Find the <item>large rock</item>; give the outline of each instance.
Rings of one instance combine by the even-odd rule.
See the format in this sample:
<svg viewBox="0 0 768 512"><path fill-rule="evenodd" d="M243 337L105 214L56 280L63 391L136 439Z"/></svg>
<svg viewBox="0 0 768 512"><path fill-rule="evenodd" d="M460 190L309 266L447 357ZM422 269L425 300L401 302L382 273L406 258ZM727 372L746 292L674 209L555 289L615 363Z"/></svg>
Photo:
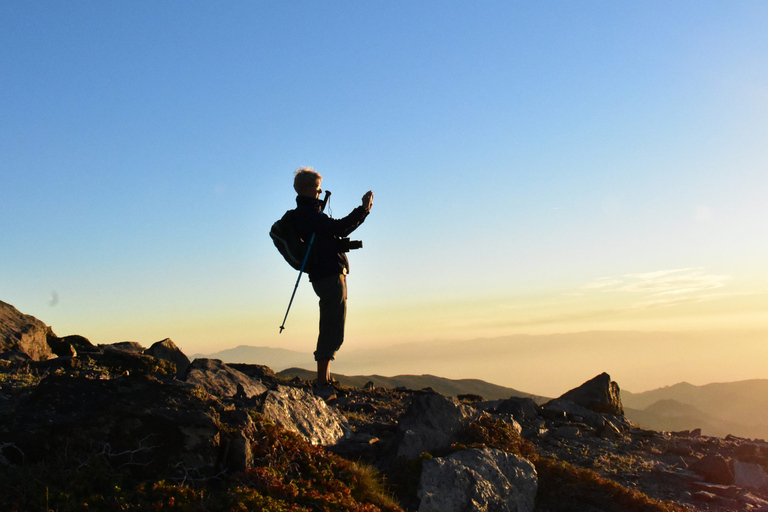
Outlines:
<svg viewBox="0 0 768 512"><path fill-rule="evenodd" d="M151 347L144 351L144 353L153 357L171 362L176 365L177 375L181 376L185 374L190 364L190 360L175 344L171 339L167 338L153 344Z"/></svg>
<svg viewBox="0 0 768 512"><path fill-rule="evenodd" d="M706 481L714 484L729 485L734 484L734 476L730 464L720 453L712 452L688 465L688 469L703 477Z"/></svg>
<svg viewBox="0 0 768 512"><path fill-rule="evenodd" d="M603 373L577 387L571 390L562 395L559 399L569 400L575 403L595 412L617 415L623 415L624 413L620 397L620 390L618 384L612 381L610 377L607 373Z"/></svg>
<svg viewBox="0 0 768 512"><path fill-rule="evenodd" d="M185 380L189 383L197 385L201 387L211 394L218 397L232 397L236 395L250 397L260 395L267 390L266 386L242 373L227 366L221 360L198 358L189 365Z"/></svg>
<svg viewBox="0 0 768 512"><path fill-rule="evenodd" d="M46 326L43 322L32 316L23 314L10 304L0 301L0 352L7 351L13 351L21 353L36 361L45 360L52 357L53 353L47 340L56 338L50 327Z"/></svg>
<svg viewBox="0 0 768 512"><path fill-rule="evenodd" d="M536 471L532 463L515 455L499 450L487 448L459 451L447 457L425 460L417 493L420 499L419 512L533 512L538 483Z"/></svg>
<svg viewBox="0 0 768 512"><path fill-rule="evenodd" d="M17 446L24 457L16 463L44 460L54 453L61 457L97 458L116 467L123 464L138 468L146 478L171 471L176 476L216 473L220 455L219 434L219 418L204 398L197 395L181 384L165 384L150 376L135 374L107 380L51 374L40 382L11 414L0 418L0 438Z"/></svg>
<svg viewBox="0 0 768 512"><path fill-rule="evenodd" d="M350 431L349 423L341 412L334 407L330 407L321 399L301 389L287 386L277 386L277 390L271 390L265 393L260 411L264 416L283 427L300 435L312 444L328 446L335 444Z"/></svg>
<svg viewBox="0 0 768 512"><path fill-rule="evenodd" d="M733 461L734 484L741 487L763 489L768 487L768 476L762 466L758 464L738 461L738 460Z"/></svg>
<svg viewBox="0 0 768 512"><path fill-rule="evenodd" d="M452 399L438 394L415 395L410 405L398 422L398 432L400 440L396 456L411 458L417 457L422 453L444 448L452 444L461 430L485 413L468 406L463 405Z"/></svg>

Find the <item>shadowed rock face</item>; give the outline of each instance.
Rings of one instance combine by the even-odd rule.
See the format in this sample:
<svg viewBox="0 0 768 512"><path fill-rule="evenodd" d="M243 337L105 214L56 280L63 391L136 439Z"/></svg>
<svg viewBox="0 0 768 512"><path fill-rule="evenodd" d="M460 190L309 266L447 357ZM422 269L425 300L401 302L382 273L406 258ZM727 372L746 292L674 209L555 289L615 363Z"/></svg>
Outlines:
<svg viewBox="0 0 768 512"><path fill-rule="evenodd" d="M612 381L610 377L607 373L602 373L578 387L571 390L562 395L559 399L568 400L595 412L619 415L624 414L620 396L620 390L618 384Z"/></svg>
<svg viewBox="0 0 768 512"><path fill-rule="evenodd" d="M35 361L45 360L54 355L48 343L49 338L56 338L51 329L33 316L23 314L10 304L0 301L0 352L11 351L21 353Z"/></svg>
<svg viewBox="0 0 768 512"><path fill-rule="evenodd" d="M454 437L472 421L480 417L483 413L469 406L460 404L454 400L438 394L427 394L414 396L410 406L401 419L398 426L400 440L397 452L398 456L409 458L417 457L421 453L443 448L454 442Z"/></svg>
<svg viewBox="0 0 768 512"><path fill-rule="evenodd" d="M175 364L177 371L177 375L181 376L185 374L190 364L190 360L175 344L171 339L167 338L153 344L151 347L144 351L144 354L160 359L166 360Z"/></svg>

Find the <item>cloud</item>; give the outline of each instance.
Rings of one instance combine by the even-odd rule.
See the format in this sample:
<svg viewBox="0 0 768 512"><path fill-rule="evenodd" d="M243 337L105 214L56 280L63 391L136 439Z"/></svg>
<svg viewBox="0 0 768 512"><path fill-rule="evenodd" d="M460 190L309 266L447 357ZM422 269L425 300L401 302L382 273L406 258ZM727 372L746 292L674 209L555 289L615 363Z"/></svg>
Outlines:
<svg viewBox="0 0 768 512"><path fill-rule="evenodd" d="M730 276L706 273L704 268L683 268L635 274L628 274L618 277L604 277L587 284L582 289L607 293L622 294L634 299L630 309L642 309L663 306L670 306L707 300L722 296L711 291L724 287L730 279Z"/></svg>

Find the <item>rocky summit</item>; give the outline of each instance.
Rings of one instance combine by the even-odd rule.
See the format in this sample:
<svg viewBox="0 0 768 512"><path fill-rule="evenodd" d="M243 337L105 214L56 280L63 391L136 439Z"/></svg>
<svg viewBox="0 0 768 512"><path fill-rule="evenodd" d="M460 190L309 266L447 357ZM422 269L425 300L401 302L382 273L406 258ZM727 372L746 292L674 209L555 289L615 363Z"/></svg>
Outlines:
<svg viewBox="0 0 768 512"><path fill-rule="evenodd" d="M638 428L624 417L618 385L603 373L545 403L518 397L490 401L474 394L444 396L430 389L382 388L370 384L359 387L336 385L337 399L329 404L312 394L311 381L280 378L267 366L223 363L215 359L188 359L169 338L146 347L135 342L95 344L80 335L58 336L44 323L0 301L0 510L18 512L101 510L288 511L583 512L668 511L768 511L768 443L756 439L702 436L699 431L659 432Z"/></svg>

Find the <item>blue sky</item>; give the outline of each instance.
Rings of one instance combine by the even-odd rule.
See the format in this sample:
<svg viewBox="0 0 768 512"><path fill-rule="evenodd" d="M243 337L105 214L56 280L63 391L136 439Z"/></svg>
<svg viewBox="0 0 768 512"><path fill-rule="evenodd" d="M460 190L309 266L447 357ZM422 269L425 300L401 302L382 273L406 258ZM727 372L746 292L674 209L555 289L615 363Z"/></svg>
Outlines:
<svg viewBox="0 0 768 512"><path fill-rule="evenodd" d="M68 2L10 1L0 4L0 165L5 242L0 250L0 299L44 320L60 335L79 333L101 343L132 339L147 344L169 336L191 354L248 343L312 351L317 301L304 281L283 335L276 335L296 277L270 244L268 226L293 204L292 171L305 164L322 172L334 216L344 216L370 188L375 192L374 212L357 233L365 248L351 254L349 339L359 346L426 340L596 330L766 329L768 178L764 144L768 137L768 5L764 2L290 2Z"/></svg>

